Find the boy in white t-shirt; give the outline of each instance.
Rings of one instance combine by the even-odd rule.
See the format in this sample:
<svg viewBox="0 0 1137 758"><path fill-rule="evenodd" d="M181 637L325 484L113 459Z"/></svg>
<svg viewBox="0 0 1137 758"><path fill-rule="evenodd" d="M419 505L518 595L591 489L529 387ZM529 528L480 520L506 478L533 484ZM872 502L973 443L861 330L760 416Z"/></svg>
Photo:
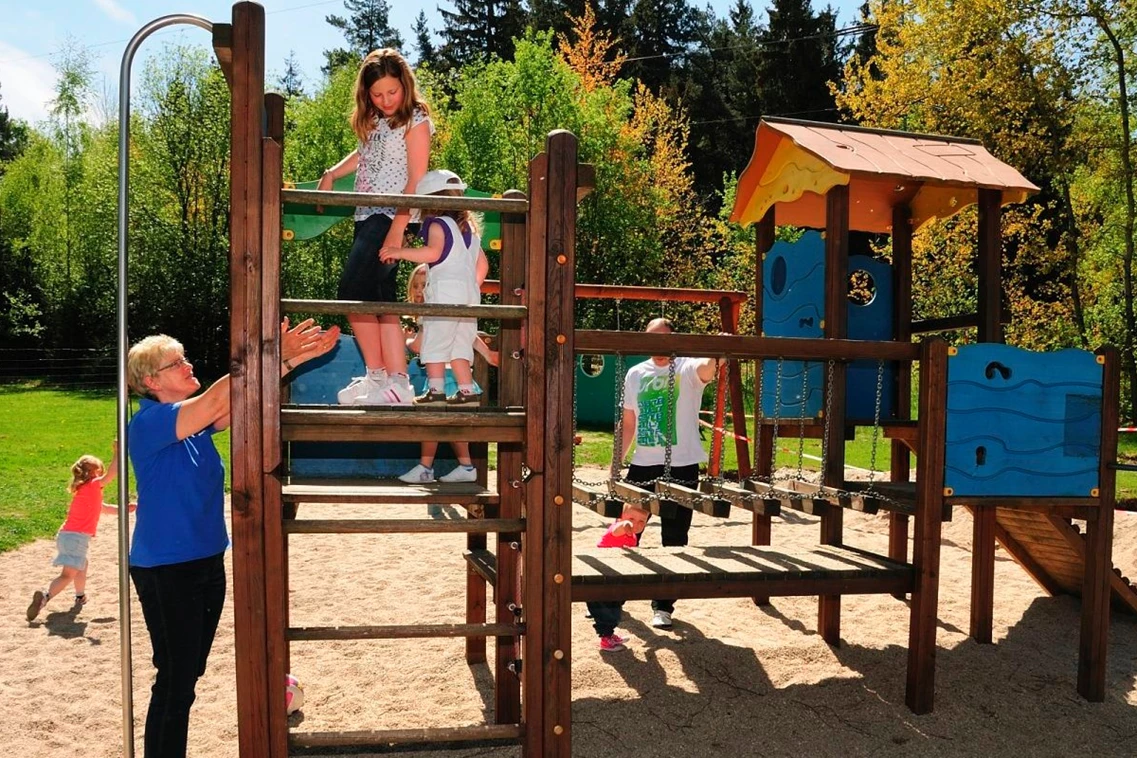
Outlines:
<svg viewBox="0 0 1137 758"><path fill-rule="evenodd" d="M694 488L698 486L699 466L708 460L699 435L699 416L704 388L717 376L720 358L674 358L674 379L671 374L671 357L654 356L630 368L624 379L621 463L625 460L633 442L636 446L626 478L629 483L645 484L668 474L675 483ZM680 508L674 517L661 517L661 541L663 546L686 546L693 512L688 508ZM671 629L675 600L654 600L652 627ZM668 319L658 318L647 324L646 333L672 333L674 328ZM666 471L666 456L669 443L671 450L670 472ZM670 408L673 392L674 410Z"/></svg>

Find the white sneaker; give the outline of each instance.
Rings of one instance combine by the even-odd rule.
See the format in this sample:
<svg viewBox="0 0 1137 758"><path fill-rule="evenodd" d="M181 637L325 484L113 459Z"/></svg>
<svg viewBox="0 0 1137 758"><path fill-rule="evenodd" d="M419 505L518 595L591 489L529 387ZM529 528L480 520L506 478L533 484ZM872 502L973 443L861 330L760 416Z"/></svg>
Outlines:
<svg viewBox="0 0 1137 758"><path fill-rule="evenodd" d="M337 393L337 399L340 404L349 405L357 404L360 398L385 387L388 380L376 380L367 375L352 378L351 383Z"/></svg>
<svg viewBox="0 0 1137 758"><path fill-rule="evenodd" d="M447 474L440 477L438 481L446 483L464 483L475 482L477 478L477 472L476 468L468 469L460 465Z"/></svg>
<svg viewBox="0 0 1137 758"><path fill-rule="evenodd" d="M415 396L408 380L404 378L389 379L386 384L371 391L357 399L354 404L359 405L404 406L412 406Z"/></svg>
<svg viewBox="0 0 1137 758"><path fill-rule="evenodd" d="M401 481L410 484L421 484L432 483L436 481L434 476L433 469L424 466L420 464L416 464L416 466L406 473L397 478Z"/></svg>
<svg viewBox="0 0 1137 758"><path fill-rule="evenodd" d="M672 614L668 612L660 610L655 610L651 623L651 627L662 629L669 629L673 627Z"/></svg>

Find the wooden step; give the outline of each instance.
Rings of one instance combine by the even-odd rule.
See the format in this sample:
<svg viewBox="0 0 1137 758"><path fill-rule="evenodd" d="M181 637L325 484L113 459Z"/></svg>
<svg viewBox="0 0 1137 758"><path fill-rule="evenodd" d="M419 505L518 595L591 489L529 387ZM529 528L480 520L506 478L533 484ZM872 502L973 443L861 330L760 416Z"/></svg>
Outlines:
<svg viewBox="0 0 1137 758"><path fill-rule="evenodd" d="M286 638L290 641L392 639L439 638L468 637L514 637L524 634L524 624L508 624L474 623L472 624L437 624L370 626L303 627L289 627L286 632Z"/></svg>
<svg viewBox="0 0 1137 758"><path fill-rule="evenodd" d="M581 505L594 511L605 518L617 518L623 513L623 502L613 497L606 491L601 489L602 485L586 485L574 481L572 488L574 503Z"/></svg>
<svg viewBox="0 0 1137 758"><path fill-rule="evenodd" d="M399 746L405 750L435 746L439 749L455 749L461 747L487 746L491 743L511 743L519 741L523 737L524 729L518 724L472 726L413 729L311 732L292 732L289 736L289 747L300 748L372 747L380 749L390 746Z"/></svg>
<svg viewBox="0 0 1137 758"><path fill-rule="evenodd" d="M302 478L292 477L283 485L282 492L283 502L290 503L436 504L496 506L501 500L494 490L474 483L437 483L417 485L406 484L395 480Z"/></svg>
<svg viewBox="0 0 1137 758"><path fill-rule="evenodd" d="M771 500L777 500L783 508L787 508L812 515L819 516L828 513L831 506L827 500L821 497L813 497L811 492L802 492L796 489L797 485L806 484L795 480L788 480L782 481L777 484L771 484L751 479L744 479L741 483L744 489Z"/></svg>
<svg viewBox="0 0 1137 758"><path fill-rule="evenodd" d="M757 514L773 517L780 515L781 509L781 500L763 497L754 492L743 489L732 483L703 479L700 483L700 491L728 500L735 506Z"/></svg>
<svg viewBox="0 0 1137 758"><path fill-rule="evenodd" d="M671 518L678 513L678 504L651 491L627 482L619 481L613 481L609 483L613 498L630 503L657 516Z"/></svg>
<svg viewBox="0 0 1137 758"><path fill-rule="evenodd" d="M729 517L731 505L730 500L701 492L672 482L657 482L654 487L657 493L674 501L681 506L706 515L717 518L724 518Z"/></svg>
<svg viewBox="0 0 1137 758"><path fill-rule="evenodd" d="M472 569L476 572L492 587L496 587L497 577L496 555L492 551L485 549L464 550L463 556Z"/></svg>
<svg viewBox="0 0 1137 758"><path fill-rule="evenodd" d="M281 432L284 441L362 442L409 441L524 442L526 415L522 408L469 408L465 406L431 406L418 408L411 406L350 406L284 405L281 411Z"/></svg>
<svg viewBox="0 0 1137 758"><path fill-rule="evenodd" d="M462 533L473 534L521 532L525 530L525 519L452 518L448 519L303 519L285 520L283 526L285 534L383 534L406 533Z"/></svg>

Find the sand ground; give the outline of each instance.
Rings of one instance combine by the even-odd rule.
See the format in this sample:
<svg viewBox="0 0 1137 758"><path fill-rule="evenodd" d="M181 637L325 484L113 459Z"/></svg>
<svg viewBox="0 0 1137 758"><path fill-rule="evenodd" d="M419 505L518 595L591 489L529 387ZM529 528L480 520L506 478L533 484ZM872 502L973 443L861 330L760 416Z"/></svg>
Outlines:
<svg viewBox="0 0 1137 758"><path fill-rule="evenodd" d="M765 609L741 599L681 601L670 633L651 629L649 602L628 602L623 633L632 637L628 652L601 655L582 605L574 607L574 755L590 758L672 756L1002 756L1137 756L1137 618L1115 614L1111 628L1106 702L1087 704L1075 692L1080 602L1072 597L1049 598L1002 550L997 553L994 646L968 641L971 519L959 510L945 527L942 556L935 713L916 717L903 706L909 608L891 597L847 597L842 606L842 645L832 649L817 636L815 598L777 598ZM23 617L31 593L52 577L53 542L45 539L0 556L0 737L10 756L99 758L122 755L115 518L107 516L91 551L90 603L78 614L70 610L70 592L52 602L35 623ZM396 728L476 724L492 718L491 669L464 663L462 640L294 643L292 669L305 686L307 704L294 721L301 730ZM298 535L292 540L292 620L296 625L430 623L463 621L463 535ZM190 755L229 758L237 756L231 592L192 716ZM132 615L136 735L140 736L152 677L148 640L136 600ZM695 545L749 544L749 514L736 510L729 519L715 520L696 514L690 538ZM887 529L884 517L846 514L846 543L884 553ZM1115 561L1129 577L1137 575L1137 514L1117 513ZM817 543L817 521L791 512L774 527L774 544L806 546ZM581 546L595 544L606 522L579 507L574 514L575 538ZM309 506L303 516L366 516L369 509L356 506ZM445 752L449 756L516 756L517 748ZM394 506L389 515L422 518L423 507ZM658 524L651 523L644 544L658 544Z"/></svg>

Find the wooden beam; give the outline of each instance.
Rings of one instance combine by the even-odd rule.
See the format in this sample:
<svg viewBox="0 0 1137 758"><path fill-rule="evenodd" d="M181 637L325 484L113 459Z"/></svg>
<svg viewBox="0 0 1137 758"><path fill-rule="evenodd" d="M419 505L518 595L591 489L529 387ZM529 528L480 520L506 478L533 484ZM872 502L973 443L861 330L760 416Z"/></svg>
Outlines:
<svg viewBox="0 0 1137 758"><path fill-rule="evenodd" d="M892 246L894 289L894 337L898 342L909 343L913 334L912 313L912 227L911 210L906 204L893 207L891 240ZM910 452L916 448L918 428L912 427L912 437L893 438L891 443L890 478L891 482L908 482L910 478ZM892 510L889 514L889 541L888 556L900 562L907 562L909 516ZM896 369L895 416L899 419L909 419L911 415L911 362L900 362ZM899 595L897 599L903 600L905 596Z"/></svg>
<svg viewBox="0 0 1137 758"><path fill-rule="evenodd" d="M996 539L995 525L997 510L990 506L979 506L972 509L973 517L973 545L977 546L972 552L972 576L969 636L976 642L982 644L991 644L992 638L994 587L994 547Z"/></svg>
<svg viewBox="0 0 1137 758"><path fill-rule="evenodd" d="M735 506L767 518L767 524L769 518L780 514L781 508L781 503L779 499L756 496L755 492L746 490L727 482L718 482L704 479L700 483L700 491L729 501Z"/></svg>
<svg viewBox="0 0 1137 758"><path fill-rule="evenodd" d="M215 23L212 30L212 44L219 66L228 85L232 90L233 84L233 52L232 48L233 38L233 24Z"/></svg>
<svg viewBox="0 0 1137 758"><path fill-rule="evenodd" d="M831 338L808 339L801 338L763 337L740 335L706 335L675 333L659 333L577 330L575 336L575 346L577 354L676 354L693 357L720 357L732 359L783 358L790 360L836 360L842 362L856 360L917 360L919 346L889 341L872 341Z"/></svg>
<svg viewBox="0 0 1137 758"><path fill-rule="evenodd" d="M292 313L298 312L336 315L357 313L379 315L431 316L511 320L523 319L527 317L527 309L521 305L506 305L476 304L468 305L424 303L355 301L342 300L287 299L280 302L284 311Z"/></svg>
<svg viewBox="0 0 1137 758"><path fill-rule="evenodd" d="M466 210L478 212L491 212L524 214L530 207L524 199L515 198L463 197L393 193L362 193L350 191L330 191L299 189L282 189L282 199L284 203L304 205L339 206L392 206L398 208L426 210Z"/></svg>
<svg viewBox="0 0 1137 758"><path fill-rule="evenodd" d="M236 658L238 742L241 758L279 758L278 737L270 732L269 702L278 703L279 687L269 685L266 614L263 454L262 364L262 138L264 134L264 9L251 1L233 5L232 41L230 227L230 287L231 447L233 464L231 474L233 588L235 645L243 652Z"/></svg>
<svg viewBox="0 0 1137 758"><path fill-rule="evenodd" d="M1120 400L1120 378L1117 352L1111 348L1103 348L1096 352L1103 367L1103 376L1099 454L1099 492L1100 504L1096 518L1088 519L1086 532L1078 668L1078 692L1090 702L1102 702L1105 697L1110 604L1110 584L1113 577L1112 554L1116 492L1116 472L1112 467L1116 462Z"/></svg>
<svg viewBox="0 0 1137 758"><path fill-rule="evenodd" d="M506 213L501 215L502 227L501 272L503 288L499 300L502 305L521 305L526 282L527 260L527 241L526 218L523 214ZM519 533L498 533L496 548L496 568L494 587L495 622L510 623L516 619L513 609L522 607L521 570L521 552L513 547L523 544L523 534ZM494 721L499 724L512 724L521 722L521 680L511 669L522 656L519 639L498 637L495 641L494 668ZM522 361L522 325L516 321L502 321L499 333L499 404L503 406L523 405L526 400L525 367ZM522 446L517 443L498 443L497 488L501 498L499 516L503 518L522 518ZM526 199L524 193L510 189L502 195L508 199Z"/></svg>
<svg viewBox="0 0 1137 758"><path fill-rule="evenodd" d="M942 529L944 461L945 457L947 346L942 340L932 339L924 342L921 348L919 395L919 419L924 432L917 457L917 499L912 563L917 574L910 604L910 625L905 704L916 714L930 713L934 706L936 641L941 539Z"/></svg>
<svg viewBox="0 0 1137 758"><path fill-rule="evenodd" d="M709 494L674 483L661 481L656 483L655 487L657 492L666 496L681 506L715 518L729 518L731 504L730 500Z"/></svg>
<svg viewBox="0 0 1137 758"><path fill-rule="evenodd" d="M978 303L978 341L986 343L1003 343L1001 323L1002 299L1001 272L1002 257L1001 214L1002 191L998 190L982 188L978 190Z"/></svg>

